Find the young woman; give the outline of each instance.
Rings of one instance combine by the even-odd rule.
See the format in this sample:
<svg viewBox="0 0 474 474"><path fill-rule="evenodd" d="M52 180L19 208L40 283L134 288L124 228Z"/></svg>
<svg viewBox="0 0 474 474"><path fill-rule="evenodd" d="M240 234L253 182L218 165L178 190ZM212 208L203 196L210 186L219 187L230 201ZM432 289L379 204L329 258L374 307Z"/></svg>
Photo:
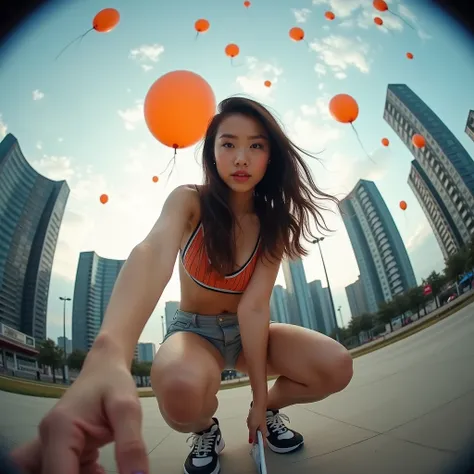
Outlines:
<svg viewBox="0 0 474 474"><path fill-rule="evenodd" d="M230 98L222 102L206 133L203 149L204 184L179 186L168 197L157 222L147 237L133 249L117 280L102 327L77 381L40 424L40 439L14 453L17 460L40 455L44 471L53 474L66 472L76 473L78 462L96 464L97 447L114 440L120 472L148 472L148 462L141 434L141 413L135 386L129 372L135 346L144 327L171 276L178 254L181 286L180 306L157 354L151 370L152 385L163 419L176 431L193 434L193 445L183 467L186 474L216 474L220 472L219 455L225 444L215 416L222 371L228 367L249 374L253 398L247 421L250 443L256 439L256 431L261 430L270 449L277 453L289 453L303 446L303 435L285 425L285 417L279 410L290 405L317 401L345 388L352 378L352 359L345 348L332 339L312 330L288 324L270 323L269 301L282 259L307 255L301 243L314 237L310 228L312 217L317 229L325 227L321 201L336 199L318 190L301 155L302 151L289 140L268 110L256 102L242 98ZM267 378L271 374L279 377L268 391Z"/></svg>

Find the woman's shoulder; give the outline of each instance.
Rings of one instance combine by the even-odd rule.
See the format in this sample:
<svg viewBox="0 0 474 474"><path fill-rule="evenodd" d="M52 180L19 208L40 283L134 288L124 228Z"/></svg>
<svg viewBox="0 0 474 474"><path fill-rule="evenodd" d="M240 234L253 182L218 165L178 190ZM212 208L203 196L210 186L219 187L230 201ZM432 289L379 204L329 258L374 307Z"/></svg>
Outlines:
<svg viewBox="0 0 474 474"><path fill-rule="evenodd" d="M168 199L179 205L182 210L183 205L189 210L194 217L199 217L200 213L200 193L202 186L193 184L185 184L177 187L172 191L168 197Z"/></svg>

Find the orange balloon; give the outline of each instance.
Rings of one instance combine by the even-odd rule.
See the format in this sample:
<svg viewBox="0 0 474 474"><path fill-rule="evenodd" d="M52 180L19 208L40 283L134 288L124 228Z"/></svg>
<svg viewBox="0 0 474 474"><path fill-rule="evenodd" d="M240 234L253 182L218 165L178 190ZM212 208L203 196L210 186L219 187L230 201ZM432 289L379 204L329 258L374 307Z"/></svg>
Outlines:
<svg viewBox="0 0 474 474"><path fill-rule="evenodd" d="M106 204L108 202L109 198L107 194L102 194L100 197L100 201L102 204Z"/></svg>
<svg viewBox="0 0 474 474"><path fill-rule="evenodd" d="M374 23L380 26L383 25L383 20L379 17L375 17L374 19Z"/></svg>
<svg viewBox="0 0 474 474"><path fill-rule="evenodd" d="M405 211L407 208L407 204L406 202L402 200L403 201L400 201L399 205L401 210Z"/></svg>
<svg viewBox="0 0 474 474"><path fill-rule="evenodd" d="M244 1L244 6L247 8L249 8L251 4L251 2L249 1Z"/></svg>
<svg viewBox="0 0 474 474"><path fill-rule="evenodd" d="M198 19L195 23L195 30L199 33L203 33L205 32L209 29L210 25L209 21L205 19Z"/></svg>
<svg viewBox="0 0 474 474"><path fill-rule="evenodd" d="M155 183L157 183L159 180L158 176L153 176L152 181Z"/></svg>
<svg viewBox="0 0 474 474"><path fill-rule="evenodd" d="M271 87L272 84L271 81L267 80L264 82L264 85L267 87Z"/></svg>
<svg viewBox="0 0 474 474"><path fill-rule="evenodd" d="M351 123L357 119L359 112L359 108L357 103L353 97L347 94L338 94L332 98L329 104L329 109L331 114L338 122L347 123Z"/></svg>
<svg viewBox="0 0 474 474"><path fill-rule="evenodd" d="M416 135L413 135L412 140L413 145L417 148L423 148L425 145L425 139L422 135L418 134L414 134Z"/></svg>
<svg viewBox="0 0 474 474"><path fill-rule="evenodd" d="M374 8L379 11L383 12L388 10L388 7L387 3L383 0L374 0L373 3Z"/></svg>
<svg viewBox="0 0 474 474"><path fill-rule="evenodd" d="M239 48L236 44L228 44L225 49L225 54L230 57L232 58L236 57L239 53L240 49Z"/></svg>
<svg viewBox="0 0 474 474"><path fill-rule="evenodd" d="M147 93L144 104L144 110L145 120L150 131L155 138L166 146L176 149L192 146L204 136L210 121L215 114L216 104L214 93L210 85L199 75L190 71L179 70L165 74L155 81Z"/></svg>
<svg viewBox="0 0 474 474"><path fill-rule="evenodd" d="M290 29L289 34L290 38L294 40L295 41L300 41L304 39L305 34L303 29L299 27L294 27Z"/></svg>
<svg viewBox="0 0 474 474"><path fill-rule="evenodd" d="M389 144L389 140L387 138L383 138L381 141L383 146L387 147Z"/></svg>
<svg viewBox="0 0 474 474"><path fill-rule="evenodd" d="M407 52L406 55L408 59L413 59L414 57L414 56L411 52Z"/></svg>
<svg viewBox="0 0 474 474"><path fill-rule="evenodd" d="M109 32L116 27L120 20L120 14L116 9L112 8L106 8L97 13L93 20L93 27L96 31L100 32L105 33Z"/></svg>
<svg viewBox="0 0 474 474"><path fill-rule="evenodd" d="M335 14L333 13L334 12L329 11L325 12L325 15L326 19L330 20L334 20L335 18Z"/></svg>

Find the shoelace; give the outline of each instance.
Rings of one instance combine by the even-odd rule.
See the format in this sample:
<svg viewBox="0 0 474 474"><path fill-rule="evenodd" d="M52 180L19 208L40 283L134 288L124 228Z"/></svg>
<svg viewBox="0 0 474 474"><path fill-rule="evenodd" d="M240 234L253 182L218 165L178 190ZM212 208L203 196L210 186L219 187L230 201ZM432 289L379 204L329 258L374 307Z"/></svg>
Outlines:
<svg viewBox="0 0 474 474"><path fill-rule="evenodd" d="M267 417L267 426L268 424L270 428L274 433L275 431L279 434L282 434L289 430L288 429L285 425L283 420L290 422L290 420L287 415L279 413L275 414Z"/></svg>
<svg viewBox="0 0 474 474"><path fill-rule="evenodd" d="M192 440L190 447L192 447L194 457L208 457L213 448L215 440L216 434L215 432L207 432L200 435L195 433L190 435L187 439L187 441Z"/></svg>

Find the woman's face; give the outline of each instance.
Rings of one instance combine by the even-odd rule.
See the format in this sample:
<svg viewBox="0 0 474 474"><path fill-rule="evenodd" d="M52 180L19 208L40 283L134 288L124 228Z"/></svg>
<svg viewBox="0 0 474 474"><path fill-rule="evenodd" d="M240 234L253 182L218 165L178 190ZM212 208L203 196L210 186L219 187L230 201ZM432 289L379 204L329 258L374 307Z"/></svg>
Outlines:
<svg viewBox="0 0 474 474"><path fill-rule="evenodd" d="M253 189L261 180L265 174L270 156L269 138L262 125L255 119L239 114L235 114L224 119L217 130L214 148L215 158L217 170L222 180L235 192L247 192Z"/></svg>

